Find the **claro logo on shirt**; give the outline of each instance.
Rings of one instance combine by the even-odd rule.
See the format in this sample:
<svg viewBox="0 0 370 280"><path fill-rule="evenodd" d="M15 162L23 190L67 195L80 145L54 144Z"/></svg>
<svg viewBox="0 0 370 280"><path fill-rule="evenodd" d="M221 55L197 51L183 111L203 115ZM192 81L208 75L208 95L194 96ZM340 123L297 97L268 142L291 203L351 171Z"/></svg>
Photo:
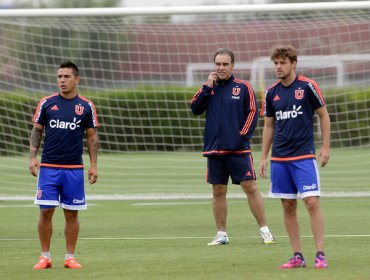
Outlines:
<svg viewBox="0 0 370 280"><path fill-rule="evenodd" d="M68 122L62 121L58 119L55 120L55 119L50 120L49 124L51 128L65 129L74 130L78 127L80 127L79 123L82 121L80 120L77 121L76 118L73 118L73 122Z"/></svg>
<svg viewBox="0 0 370 280"><path fill-rule="evenodd" d="M275 112L276 120L282 120L289 119L299 117L297 116L303 114L303 112L299 110L301 110L302 106L296 107L296 105L293 105L293 110L289 111L282 111L282 110Z"/></svg>

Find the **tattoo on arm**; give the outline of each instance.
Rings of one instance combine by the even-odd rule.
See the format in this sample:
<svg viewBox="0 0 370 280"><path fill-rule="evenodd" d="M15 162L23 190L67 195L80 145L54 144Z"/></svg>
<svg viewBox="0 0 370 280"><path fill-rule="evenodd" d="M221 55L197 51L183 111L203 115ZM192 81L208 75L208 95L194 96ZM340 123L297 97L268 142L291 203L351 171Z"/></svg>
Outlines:
<svg viewBox="0 0 370 280"><path fill-rule="evenodd" d="M31 132L30 143L30 158L35 157L36 157L41 141L42 133L43 132L42 129L35 127L34 127Z"/></svg>
<svg viewBox="0 0 370 280"><path fill-rule="evenodd" d="M99 144L98 136L95 130L95 133L88 134L87 141L88 150L91 164L97 164L97 155Z"/></svg>

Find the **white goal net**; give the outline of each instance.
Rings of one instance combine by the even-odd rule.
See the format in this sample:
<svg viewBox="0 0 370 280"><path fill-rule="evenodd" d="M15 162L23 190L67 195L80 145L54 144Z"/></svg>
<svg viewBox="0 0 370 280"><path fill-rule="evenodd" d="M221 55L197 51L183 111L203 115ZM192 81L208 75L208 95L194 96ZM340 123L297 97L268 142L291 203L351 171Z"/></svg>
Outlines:
<svg viewBox="0 0 370 280"><path fill-rule="evenodd" d="M251 81L257 95L260 108L264 89L275 81L272 62L268 59L272 48L276 44L293 44L299 51L297 72L317 81L326 99L332 122L332 147L343 156L336 169L346 173L347 184L355 180L362 187L368 175L361 164L368 162L370 143L370 6L368 2L339 3L231 6L194 7L151 9L112 9L58 10L0 11L0 156L25 156L28 152L31 119L38 101L43 96L56 92L56 71L59 64L66 60L72 60L81 68L80 93L96 104L100 125L101 154L141 152L178 151L201 152L203 140L204 117L194 117L190 110L190 99L213 69L212 60L214 51L221 46L232 49L236 54L235 76ZM263 121L261 116L253 141L253 150L260 150ZM336 185L335 173L331 184Z"/></svg>

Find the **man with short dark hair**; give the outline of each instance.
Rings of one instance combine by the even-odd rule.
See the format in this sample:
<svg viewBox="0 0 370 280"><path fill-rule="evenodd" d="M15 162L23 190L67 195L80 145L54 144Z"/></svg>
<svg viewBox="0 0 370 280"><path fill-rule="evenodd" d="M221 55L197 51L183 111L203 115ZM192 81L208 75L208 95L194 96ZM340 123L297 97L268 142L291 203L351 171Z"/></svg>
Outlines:
<svg viewBox="0 0 370 280"><path fill-rule="evenodd" d="M57 79L59 92L41 99L38 105L33 118L33 127L30 139L30 150L29 171L34 176L38 176L37 191L34 204L40 205L40 214L38 228L40 243L42 252L38 262L34 267L35 270L52 268L52 261L50 251L50 246L52 234L52 220L56 206L63 208L66 223L65 226L66 250L64 268L81 268L74 255L79 232L78 210L87 209L84 188L84 166L82 161L83 147L83 140L86 132L90 162L90 167L88 171L88 179L90 184L94 184L98 178L97 165L98 137L97 133L98 121L94 104L89 100L77 93L77 86L80 80L78 67L73 63L68 61L61 64L57 72ZM44 129L45 135L41 164L39 164L36 158ZM37 175L37 167L41 168Z"/></svg>

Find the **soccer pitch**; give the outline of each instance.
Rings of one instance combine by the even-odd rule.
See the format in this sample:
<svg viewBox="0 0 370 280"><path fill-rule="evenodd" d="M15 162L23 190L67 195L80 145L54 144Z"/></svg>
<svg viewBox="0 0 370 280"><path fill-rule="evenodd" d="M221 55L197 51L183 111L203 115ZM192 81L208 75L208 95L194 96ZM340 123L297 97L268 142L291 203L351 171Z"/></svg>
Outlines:
<svg viewBox="0 0 370 280"><path fill-rule="evenodd" d="M270 227L278 243L271 245L263 245L260 241L257 226L243 199L229 199L229 210L228 229L230 240L230 245L212 247L206 246L215 233L210 200L122 201L90 201L89 210L80 213L81 231L76 253L79 260L84 267L80 270L63 269L63 259L65 251L65 244L63 232L64 222L61 210L55 212L52 245L53 268L42 271L33 271L32 267L37 260L40 251L37 233L38 208L27 202L6 201L0 202L2 224L0 238L1 250L0 279L170 279L343 279L369 279L370 271L367 255L370 249L370 237L368 217L369 209L368 198L323 198L322 203L326 221L326 252L330 267L326 270L317 271L313 267L315 251L306 213L300 204L300 214L302 242L308 267L289 271L277 269L279 265L291 256L291 251L282 221L281 207L278 200L266 199L265 204Z"/></svg>
<svg viewBox="0 0 370 280"><path fill-rule="evenodd" d="M91 198L107 199L146 199L187 198L209 198L211 194L211 187L205 182L206 176L206 159L199 153L188 153L184 152L168 153L137 153L109 155L105 154L99 155L98 161L99 171L99 178L97 183L93 185L86 184L87 196ZM331 160L325 168L320 168L322 191L324 196L341 195L349 196L358 195L370 195L370 183L369 179L370 161L370 147L358 148L353 147L349 149L331 149ZM33 197L37 180L28 173L28 157L24 157L2 157L0 164L0 197ZM263 179L257 173L257 183L264 196L269 192L269 180ZM229 196L240 197L244 195L239 186L229 185ZM260 154L257 150L253 154L256 171L258 173ZM85 157L86 172L89 160Z"/></svg>
<svg viewBox="0 0 370 280"><path fill-rule="evenodd" d="M214 237L215 229L211 206L211 187L205 183L206 160L198 153L171 153L99 155L99 182L94 185L87 185L88 210L80 213L81 229L76 255L83 266L83 270L68 270L63 268L63 258L65 251L63 211L56 211L52 244L53 268L45 271L33 271L32 267L37 260L40 251L37 231L38 207L32 205L36 181L27 171L28 159L24 157L4 158L1 168L0 193L1 226L0 231L0 279L217 279L369 279L370 271L367 255L370 250L369 194L368 163L364 161L343 166L347 157L354 159L357 155L366 157L369 152L366 148L354 151L332 150L332 158L327 167L320 168L323 192L322 205L326 221L326 252L330 268L319 272L313 268L315 250L307 215L302 202L298 203L303 247L308 267L289 271L281 270L277 267L289 259L292 253L283 223L281 206L279 200L265 198L266 214L270 228L277 240L277 244L265 245L261 244L257 225L238 186L229 186L229 199L228 230L230 245L218 247L209 247L205 245ZM257 181L264 195L268 192L269 182L258 177ZM357 174L352 184L348 183L347 173ZM259 153L254 153L255 165L258 169Z"/></svg>

